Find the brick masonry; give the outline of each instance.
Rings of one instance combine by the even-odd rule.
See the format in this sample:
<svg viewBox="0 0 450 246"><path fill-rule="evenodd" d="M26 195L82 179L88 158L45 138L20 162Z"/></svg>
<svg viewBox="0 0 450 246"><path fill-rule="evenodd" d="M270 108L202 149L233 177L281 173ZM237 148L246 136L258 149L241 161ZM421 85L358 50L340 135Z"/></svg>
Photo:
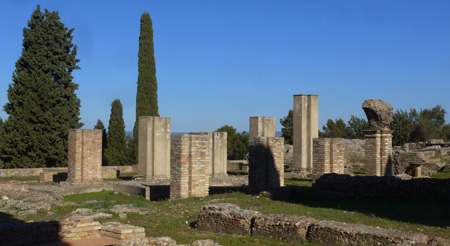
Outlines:
<svg viewBox="0 0 450 246"><path fill-rule="evenodd" d="M68 165L68 183L81 183L102 181L102 171L101 167L102 159L102 131L97 129L71 129L69 132L69 142Z"/></svg>
<svg viewBox="0 0 450 246"><path fill-rule="evenodd" d="M208 169L210 164L211 142L211 135L207 134L189 134L191 135L184 134L182 135L173 135L171 141L171 160L170 199L181 199L193 197L204 197L209 195L209 174Z"/></svg>
<svg viewBox="0 0 450 246"><path fill-rule="evenodd" d="M284 138L278 137L249 137L249 189L253 191L262 191L274 188L278 188L284 186Z"/></svg>
<svg viewBox="0 0 450 246"><path fill-rule="evenodd" d="M317 174L319 175L327 173L331 173L344 174L344 138L314 138L313 141L313 174Z"/></svg>
<svg viewBox="0 0 450 246"><path fill-rule="evenodd" d="M364 132L366 141L365 145L366 165L366 175L371 176L391 176L393 172L393 168L392 164L393 160L392 153L392 131L388 130L368 130Z"/></svg>

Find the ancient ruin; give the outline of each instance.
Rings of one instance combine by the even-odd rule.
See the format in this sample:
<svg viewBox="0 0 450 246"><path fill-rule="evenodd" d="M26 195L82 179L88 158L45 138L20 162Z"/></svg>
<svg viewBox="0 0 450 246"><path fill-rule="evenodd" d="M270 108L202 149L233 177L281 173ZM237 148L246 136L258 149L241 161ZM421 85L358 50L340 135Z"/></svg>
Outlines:
<svg viewBox="0 0 450 246"><path fill-rule="evenodd" d="M391 123L393 114L392 111L393 110L392 106L382 100L366 100L362 106L367 117L371 129L366 131L365 130L366 148L366 175L378 176L393 175L392 166L392 132L389 128L389 124Z"/></svg>
<svg viewBox="0 0 450 246"><path fill-rule="evenodd" d="M227 176L227 132L203 132L195 134L205 135L209 135L211 139L210 146L210 151L209 155L210 163L208 167L208 171L211 177L220 177Z"/></svg>
<svg viewBox="0 0 450 246"><path fill-rule="evenodd" d="M142 116L139 119L139 135L138 158L138 172L146 179L166 179L170 178L170 155L171 133L171 119L166 117Z"/></svg>
<svg viewBox="0 0 450 246"><path fill-rule="evenodd" d="M210 165L211 134L184 134L182 135L173 135L171 141L171 160L170 199L181 199L193 197L201 197L208 196L209 192L209 174L208 169Z"/></svg>
<svg viewBox="0 0 450 246"><path fill-rule="evenodd" d="M102 161L102 130L72 129L69 132L69 133L68 169L68 176L67 181L70 183L77 183L77 184L102 181L101 165Z"/></svg>
<svg viewBox="0 0 450 246"><path fill-rule="evenodd" d="M292 168L297 170L311 172L313 168L313 139L318 137L318 95L294 95L293 120L293 137L294 155Z"/></svg>
<svg viewBox="0 0 450 246"><path fill-rule="evenodd" d="M273 117L250 117L249 136L250 137L275 137L275 118Z"/></svg>
<svg viewBox="0 0 450 246"><path fill-rule="evenodd" d="M284 138L278 137L250 137L249 140L249 189L253 191L263 191L284 186Z"/></svg>
<svg viewBox="0 0 450 246"><path fill-rule="evenodd" d="M313 141L313 174L317 175L321 175L327 173L331 173L344 174L344 138L314 138Z"/></svg>

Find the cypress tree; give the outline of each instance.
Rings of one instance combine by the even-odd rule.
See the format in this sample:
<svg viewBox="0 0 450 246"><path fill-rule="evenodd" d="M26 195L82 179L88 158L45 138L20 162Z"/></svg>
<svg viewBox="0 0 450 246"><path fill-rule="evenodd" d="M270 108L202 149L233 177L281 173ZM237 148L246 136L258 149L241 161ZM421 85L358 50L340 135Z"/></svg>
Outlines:
<svg viewBox="0 0 450 246"><path fill-rule="evenodd" d="M119 99L117 99L112 102L111 107L111 111L108 129L107 142L107 147L105 151L105 157L107 161L108 165L118 166L119 165L124 165L126 161L126 150L127 150L125 134L125 126L123 118L123 108L121 103Z"/></svg>
<svg viewBox="0 0 450 246"><path fill-rule="evenodd" d="M104 155L106 147L107 147L107 133L103 123L99 118L95 126L94 125L94 129L98 129L102 130L102 165L107 165L107 162Z"/></svg>
<svg viewBox="0 0 450 246"><path fill-rule="evenodd" d="M136 120L133 131L133 137L135 149L135 158L137 161L138 147L139 116L159 116L158 108L157 87L156 71L155 62L154 51L153 34L152 21L149 13L144 12L141 16L140 29L138 59L138 80L137 85L136 108Z"/></svg>
<svg viewBox="0 0 450 246"><path fill-rule="evenodd" d="M77 46L72 43L73 37L73 29L68 29L60 20L58 12L41 11L38 4L36 10L32 13L31 17L23 31L23 43L22 54L16 63L12 78L13 83L9 85L7 94L9 101L3 108L9 116L4 125L2 140L0 147L1 158L4 162L6 168L18 168L67 166L68 138L68 130L74 128L80 128L83 124L79 122L80 108L80 102L75 93L79 86L72 82L73 78L72 73L75 69L80 69L77 65L80 59L76 59Z"/></svg>

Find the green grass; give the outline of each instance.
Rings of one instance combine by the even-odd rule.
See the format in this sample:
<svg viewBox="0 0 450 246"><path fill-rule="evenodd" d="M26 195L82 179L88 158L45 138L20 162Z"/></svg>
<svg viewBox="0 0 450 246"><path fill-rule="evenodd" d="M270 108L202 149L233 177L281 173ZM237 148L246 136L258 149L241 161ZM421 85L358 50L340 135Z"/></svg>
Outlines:
<svg viewBox="0 0 450 246"><path fill-rule="evenodd" d="M363 224L389 229L393 229L414 232L420 232L432 236L437 236L450 239L450 210L448 210L449 203L423 202L404 200L375 198L357 199L321 199L305 196L297 197L284 201L271 200L259 195L250 195L239 192L227 193L214 195L203 198L194 198L175 201L168 200L160 201L147 201L140 197L128 196L107 191L102 192L63 196L65 201L70 201L73 205L54 207L49 211L42 211L26 220L45 221L58 219L79 208L89 208L100 212L113 213L109 210L116 204L131 204L136 207L145 208L149 213L145 215L129 213L126 218L120 219L116 214L111 218L100 221L115 221L145 227L147 236L154 237L169 236L175 239L178 244L189 244L198 239L211 239L223 245L291 245L293 244L277 240L254 238L249 236L227 235L201 231L194 229L189 225L195 222L202 207L208 204L228 202L239 206L243 209L257 210L265 214L291 214L311 217L321 220L332 220L350 223ZM285 181L287 185L309 187L312 181L300 179L290 179ZM307 245L309 242L300 242L294 245ZM97 201L94 203L85 203L93 200Z"/></svg>
<svg viewBox="0 0 450 246"><path fill-rule="evenodd" d="M431 175L431 178L440 179L450 179L450 171L446 171L442 172L438 172L434 174Z"/></svg>
<svg viewBox="0 0 450 246"><path fill-rule="evenodd" d="M285 179L285 185L288 186L292 186L307 187L311 187L312 185L312 181L311 179L301 178L291 178L289 179Z"/></svg>

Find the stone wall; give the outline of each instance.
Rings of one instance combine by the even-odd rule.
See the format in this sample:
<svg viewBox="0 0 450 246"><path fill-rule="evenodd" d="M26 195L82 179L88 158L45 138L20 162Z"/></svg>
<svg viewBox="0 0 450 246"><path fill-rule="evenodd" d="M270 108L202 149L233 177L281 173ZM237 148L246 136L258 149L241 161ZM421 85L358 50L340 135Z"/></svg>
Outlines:
<svg viewBox="0 0 450 246"><path fill-rule="evenodd" d="M262 191L274 188L278 188L284 185L284 138L278 137L249 137L249 189L253 191Z"/></svg>
<svg viewBox="0 0 450 246"><path fill-rule="evenodd" d="M343 149L344 139L342 138L314 138L313 141L313 174L317 174L319 175L327 173L333 173L344 174L344 147Z"/></svg>
<svg viewBox="0 0 450 246"><path fill-rule="evenodd" d="M171 119L166 117L140 116L139 119L139 134L138 157L138 171L140 175L144 176L145 179L164 178L170 178L170 152L171 130Z"/></svg>
<svg viewBox="0 0 450 246"><path fill-rule="evenodd" d="M297 243L306 239L318 245L413 245L417 244L422 245L448 245L450 241L442 238L431 238L426 235L419 233L411 233L363 225L354 224L323 220L319 221L313 218L291 215L284 215L274 214L264 215L257 211L240 209L238 206L227 203L205 205L197 218L197 229L218 233L236 234L260 237L276 238Z"/></svg>
<svg viewBox="0 0 450 246"><path fill-rule="evenodd" d="M170 195L171 199L181 199L193 197L201 197L208 196L209 192L209 174L208 170L210 163L211 143L211 135L200 134L196 135L186 135L173 135L171 141L171 164Z"/></svg>
<svg viewBox="0 0 450 246"><path fill-rule="evenodd" d="M318 95L294 95L293 120L293 139L294 155L292 168L303 171L312 172L313 160L313 138L318 138Z"/></svg>
<svg viewBox="0 0 450 246"><path fill-rule="evenodd" d="M199 133L193 133L199 135L208 135L211 137L210 148L210 163L208 169L209 174L213 177L220 177L228 175L227 174L227 132L201 132Z"/></svg>
<svg viewBox="0 0 450 246"><path fill-rule="evenodd" d="M97 129L69 129L68 175L68 182L73 183L81 183L102 181L101 167L102 161L102 131Z"/></svg>
<svg viewBox="0 0 450 246"><path fill-rule="evenodd" d="M355 176L331 174L324 174L313 185L313 189L318 189L332 193L350 197L374 197L397 198L401 198L436 201L450 201L450 179L437 179L423 178L407 180L402 180L393 176L384 176L380 177L374 176Z"/></svg>

